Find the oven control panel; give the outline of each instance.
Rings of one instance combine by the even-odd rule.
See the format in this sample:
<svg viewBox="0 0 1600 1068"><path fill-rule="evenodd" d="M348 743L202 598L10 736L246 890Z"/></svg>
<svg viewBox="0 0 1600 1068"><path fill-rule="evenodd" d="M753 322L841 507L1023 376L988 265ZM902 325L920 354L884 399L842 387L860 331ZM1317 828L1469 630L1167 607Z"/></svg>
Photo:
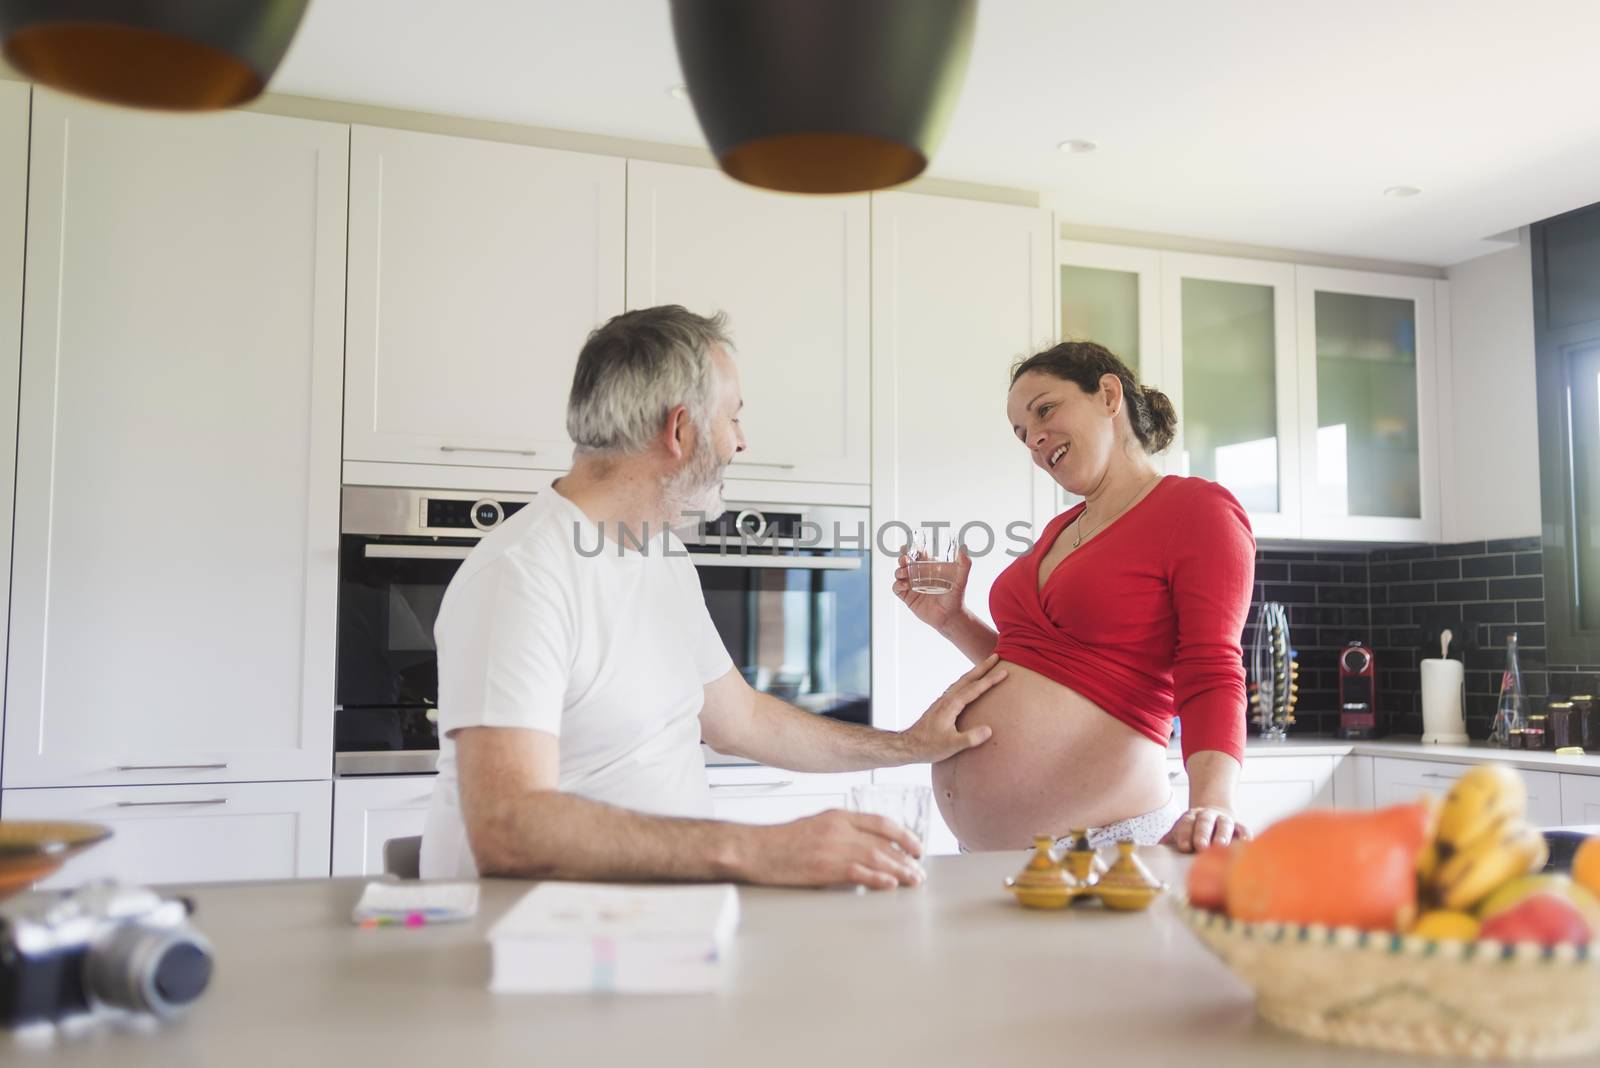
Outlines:
<svg viewBox="0 0 1600 1068"><path fill-rule="evenodd" d="M526 502L485 499L472 500L468 499L426 498L423 502L423 526L430 530L438 529L472 531L490 531L525 506Z"/></svg>

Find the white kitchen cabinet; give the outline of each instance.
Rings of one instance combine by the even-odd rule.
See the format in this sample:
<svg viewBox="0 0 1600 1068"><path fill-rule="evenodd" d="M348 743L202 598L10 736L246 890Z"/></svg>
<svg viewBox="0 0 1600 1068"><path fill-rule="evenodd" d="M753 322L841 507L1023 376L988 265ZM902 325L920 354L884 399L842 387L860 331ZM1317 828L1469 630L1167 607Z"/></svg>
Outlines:
<svg viewBox="0 0 1600 1068"><path fill-rule="evenodd" d="M15 453L20 357L26 215L30 87L25 83L0 81L0 560L10 560L15 480ZM0 677L4 677L7 621L10 587L10 567L0 567Z"/></svg>
<svg viewBox="0 0 1600 1068"><path fill-rule="evenodd" d="M1591 826L1600 825L1600 776L1564 773L1560 775L1560 813L1562 826Z"/></svg>
<svg viewBox="0 0 1600 1068"><path fill-rule="evenodd" d="M1440 284L1427 279L1323 268L1295 267L1300 388L1302 534L1304 538L1391 541L1437 541L1440 536L1435 298Z"/></svg>
<svg viewBox="0 0 1600 1068"><path fill-rule="evenodd" d="M1373 762L1374 801L1378 808L1414 801L1421 795L1443 797L1456 779L1484 760L1455 764L1432 760L1412 760L1377 756ZM1561 776L1553 772L1518 769L1528 789L1527 819L1536 827L1558 827L1564 820Z"/></svg>
<svg viewBox="0 0 1600 1068"><path fill-rule="evenodd" d="M319 781L61 789L7 789L0 796L0 815L7 819L81 820L106 825L114 831L111 838L72 860L39 887L71 887L95 878L111 878L140 884L301 878L328 876L332 807L331 782Z"/></svg>
<svg viewBox="0 0 1600 1068"><path fill-rule="evenodd" d="M865 196L801 197L755 189L736 182L715 169L637 161L628 162L627 304L630 309L678 303L702 315L725 310L735 346L745 406L742 421L750 447L732 464L731 476L787 481L865 483L869 481L871 300L869 199Z"/></svg>
<svg viewBox="0 0 1600 1068"><path fill-rule="evenodd" d="M344 454L350 460L564 469L572 456L564 413L578 353L591 329L624 309L624 159L358 125L351 132L349 297Z"/></svg>
<svg viewBox="0 0 1600 1068"><path fill-rule="evenodd" d="M1294 267L1288 264L1210 256L1162 253L1162 318L1164 359L1158 375L1149 376L1172 400L1178 415L1177 434L1170 449L1168 467L1173 473L1206 477L1228 488L1246 509L1257 537L1294 538L1301 534L1301 508Z"/></svg>
<svg viewBox="0 0 1600 1068"><path fill-rule="evenodd" d="M337 573L347 130L334 124L242 112L180 117L101 107L39 89L34 92L4 774L6 787L328 778L331 767Z"/></svg>
<svg viewBox="0 0 1600 1068"><path fill-rule="evenodd" d="M1165 389L1161 293L1161 251L1063 239L1059 244L1059 330L1061 340L1088 340L1104 345L1138 374L1141 380Z"/></svg>
<svg viewBox="0 0 1600 1068"><path fill-rule="evenodd" d="M391 838L421 836L436 779L434 775L345 777L334 781L332 874L336 877L378 875L384 872L383 844Z"/></svg>
<svg viewBox="0 0 1600 1068"><path fill-rule="evenodd" d="M824 774L797 773L763 766L720 766L708 769L714 818L750 824L775 824L802 818L830 809L847 807L851 785L871 783L871 772Z"/></svg>
<svg viewBox="0 0 1600 1068"><path fill-rule="evenodd" d="M1334 781L1337 757L1314 755L1273 755L1254 759L1248 756L1243 764L1236 793L1236 812L1243 824L1254 834L1273 823L1310 808L1333 808L1336 804ZM1181 804L1188 804L1188 780L1179 758L1171 758L1170 776L1177 799Z"/></svg>
<svg viewBox="0 0 1600 1068"><path fill-rule="evenodd" d="M907 728L969 664L957 650L913 617L890 592L898 549L905 543L904 524L949 523L945 536L970 524L965 541L975 558L966 595L968 608L987 620L989 586L1055 510L1055 484L1034 467L1005 416L1011 362L1049 345L1055 334L1055 238L1051 214L1039 209L904 193L885 193L873 199L873 527L879 542L873 554L873 688L875 725L889 729ZM953 841L935 812L934 842ZM894 772L927 781L926 767Z"/></svg>

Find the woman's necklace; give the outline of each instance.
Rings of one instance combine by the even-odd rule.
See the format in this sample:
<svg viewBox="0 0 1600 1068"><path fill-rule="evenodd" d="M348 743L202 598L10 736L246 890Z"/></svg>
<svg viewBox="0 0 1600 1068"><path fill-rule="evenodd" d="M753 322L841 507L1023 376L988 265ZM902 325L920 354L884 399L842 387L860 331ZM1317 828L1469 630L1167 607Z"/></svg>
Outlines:
<svg viewBox="0 0 1600 1068"><path fill-rule="evenodd" d="M1085 528L1082 521L1087 511L1087 506L1073 522L1074 536L1071 546L1076 550L1082 543L1097 527L1101 527L1120 516L1142 497L1147 489L1162 476L1158 474L1140 485L1136 491L1122 507L1098 524Z"/></svg>

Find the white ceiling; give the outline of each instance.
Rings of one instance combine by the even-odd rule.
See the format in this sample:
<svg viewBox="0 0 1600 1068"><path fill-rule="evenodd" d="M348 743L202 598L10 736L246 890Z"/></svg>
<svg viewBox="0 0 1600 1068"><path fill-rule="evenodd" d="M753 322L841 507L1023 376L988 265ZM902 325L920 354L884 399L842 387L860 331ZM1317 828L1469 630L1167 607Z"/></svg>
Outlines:
<svg viewBox="0 0 1600 1068"><path fill-rule="evenodd" d="M933 176L1037 190L1064 222L1443 266L1504 247L1491 236L1600 199L1600 1L1580 0L981 0L975 48L958 111L929 172ZM678 144L703 144L690 105L666 92L681 81L664 0L315 0L271 91ZM1094 153L1065 156L1054 147L1069 137L1099 141ZM1422 186L1424 194L1401 201L1381 195L1386 186Z"/></svg>

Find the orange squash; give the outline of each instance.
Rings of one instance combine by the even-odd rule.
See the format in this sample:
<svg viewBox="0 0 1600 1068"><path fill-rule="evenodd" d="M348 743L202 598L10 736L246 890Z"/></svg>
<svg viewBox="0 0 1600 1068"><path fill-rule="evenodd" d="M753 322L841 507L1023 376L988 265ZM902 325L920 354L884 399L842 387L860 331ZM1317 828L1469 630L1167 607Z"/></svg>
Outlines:
<svg viewBox="0 0 1600 1068"><path fill-rule="evenodd" d="M1226 891L1227 913L1235 919L1250 922L1316 923L1384 931L1404 930L1415 916L1417 904L1416 858L1431 834L1434 810L1428 803L1398 805L1373 812L1308 811L1270 826L1251 843L1228 869Z"/></svg>

